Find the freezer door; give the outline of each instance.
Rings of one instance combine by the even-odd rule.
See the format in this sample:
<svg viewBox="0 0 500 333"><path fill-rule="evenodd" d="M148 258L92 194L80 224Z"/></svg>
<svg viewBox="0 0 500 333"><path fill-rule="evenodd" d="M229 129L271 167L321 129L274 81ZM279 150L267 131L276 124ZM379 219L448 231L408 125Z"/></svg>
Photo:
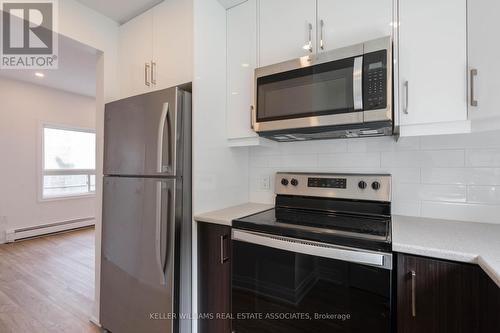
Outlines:
<svg viewBox="0 0 500 333"><path fill-rule="evenodd" d="M112 332L125 333L147 332L152 333L175 333L178 323L171 315L177 311L175 271L176 255L175 247L176 212L176 188L180 182L172 179L129 178L119 177L104 177L104 198L102 236L101 291L100 299L101 305L101 322L104 328Z"/></svg>
<svg viewBox="0 0 500 333"><path fill-rule="evenodd" d="M178 112L182 107L182 91L177 88L168 89L137 96L106 104L105 111L105 120L104 175L174 176L181 174L176 170L182 170L182 166L176 165L177 160L176 155L178 151L177 147L181 146L182 112Z"/></svg>

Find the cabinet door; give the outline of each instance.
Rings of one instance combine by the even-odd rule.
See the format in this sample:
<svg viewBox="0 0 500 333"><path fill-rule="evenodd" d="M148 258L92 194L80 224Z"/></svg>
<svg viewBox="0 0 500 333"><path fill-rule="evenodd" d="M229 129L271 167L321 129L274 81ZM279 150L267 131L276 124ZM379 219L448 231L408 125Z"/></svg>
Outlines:
<svg viewBox="0 0 500 333"><path fill-rule="evenodd" d="M198 295L199 313L215 315L213 319L203 319L199 321L199 333L231 333L231 322L229 318L231 311L231 227L229 227L206 223L198 223Z"/></svg>
<svg viewBox="0 0 500 333"><path fill-rule="evenodd" d="M483 333L496 332L500 332L500 288L485 272L481 271L479 279L480 288L479 297L479 305L480 313L479 328L478 332Z"/></svg>
<svg viewBox="0 0 500 333"><path fill-rule="evenodd" d="M398 333L441 333L446 332L463 333L478 332L479 308L478 304L479 286L479 271L477 266L398 254L397 277L397 319Z"/></svg>
<svg viewBox="0 0 500 333"><path fill-rule="evenodd" d="M261 0L259 3L259 44L260 62L259 66L264 66L289 60L311 54L308 48L310 43L311 50L315 49L316 28L316 0Z"/></svg>
<svg viewBox="0 0 500 333"><path fill-rule="evenodd" d="M150 91L151 87L151 76L150 63L152 59L152 9L128 22L120 27L119 46L119 65L120 89L121 97L124 98L144 93Z"/></svg>
<svg viewBox="0 0 500 333"><path fill-rule="evenodd" d="M153 9L153 64L152 73L153 89L159 90L167 88L192 81L193 61L193 5L192 1L178 0L167 0L162 2Z"/></svg>
<svg viewBox="0 0 500 333"><path fill-rule="evenodd" d="M392 35L393 9L393 0L318 0L318 40L317 47L320 52L343 47L373 39Z"/></svg>
<svg viewBox="0 0 500 333"><path fill-rule="evenodd" d="M466 31L466 0L423 0L419 1L409 0L400 0L400 36L399 45L400 95L401 125L410 125L462 121L467 120L466 88L467 72Z"/></svg>
<svg viewBox="0 0 500 333"><path fill-rule="evenodd" d="M469 113L472 120L481 120L483 121L473 122L473 130L476 123L482 128L490 129L492 125L494 129L500 128L500 111L496 97L500 89L500 70L498 64L500 57L500 43L493 40L491 34L500 30L500 22L498 18L498 13L500 13L500 2L488 0L470 0L468 2L469 60L469 70L477 70L477 76L470 77L469 88L469 94L473 90L473 95L469 97Z"/></svg>
<svg viewBox="0 0 500 333"><path fill-rule="evenodd" d="M234 139L252 137L257 137L256 133L251 128L251 112L250 108L254 103L254 71L257 65L257 0L249 0L227 11L227 53L228 75L228 85L227 98L228 102L227 115L227 123L228 139Z"/></svg>

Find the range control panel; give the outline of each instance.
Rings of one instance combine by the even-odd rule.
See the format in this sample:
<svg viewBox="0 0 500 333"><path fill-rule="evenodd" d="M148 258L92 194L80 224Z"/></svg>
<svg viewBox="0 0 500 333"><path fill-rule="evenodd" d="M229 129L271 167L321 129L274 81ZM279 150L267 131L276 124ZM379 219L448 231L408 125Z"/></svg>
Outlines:
<svg viewBox="0 0 500 333"><path fill-rule="evenodd" d="M391 202L391 189L391 176L384 174L323 174L301 173L276 173L276 194L332 198Z"/></svg>
<svg viewBox="0 0 500 333"><path fill-rule="evenodd" d="M308 178L308 187L319 188L325 188L346 189L347 187L347 179L345 178L317 178L312 177Z"/></svg>

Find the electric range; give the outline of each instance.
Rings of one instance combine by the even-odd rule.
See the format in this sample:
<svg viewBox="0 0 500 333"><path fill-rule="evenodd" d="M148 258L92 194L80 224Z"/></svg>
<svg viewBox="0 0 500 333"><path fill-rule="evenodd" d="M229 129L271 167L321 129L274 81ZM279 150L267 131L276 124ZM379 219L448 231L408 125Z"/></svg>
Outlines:
<svg viewBox="0 0 500 333"><path fill-rule="evenodd" d="M388 333L393 329L392 307L393 299L392 287L391 202L391 175L286 173L277 173L275 187L276 191L275 208L233 221L232 244L233 258L232 291L233 321L233 333L274 332L309 332L314 333L361 332ZM243 314L254 314L249 318Z"/></svg>

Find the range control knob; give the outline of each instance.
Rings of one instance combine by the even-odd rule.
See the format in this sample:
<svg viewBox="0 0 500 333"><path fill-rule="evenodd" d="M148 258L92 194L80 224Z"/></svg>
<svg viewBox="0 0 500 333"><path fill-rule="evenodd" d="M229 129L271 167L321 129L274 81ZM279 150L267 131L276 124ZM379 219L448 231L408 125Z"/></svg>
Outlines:
<svg viewBox="0 0 500 333"><path fill-rule="evenodd" d="M289 182L286 178L284 178L281 180L281 184L284 186L288 186Z"/></svg>
<svg viewBox="0 0 500 333"><path fill-rule="evenodd" d="M296 186L298 186L298 180L296 179L292 179L291 181L291 185Z"/></svg>
<svg viewBox="0 0 500 333"><path fill-rule="evenodd" d="M372 189L376 191L380 189L381 188L381 184L377 181L376 181L372 183Z"/></svg>
<svg viewBox="0 0 500 333"><path fill-rule="evenodd" d="M360 181L358 184L358 186L359 188L364 190L365 189L367 188L367 183L364 181Z"/></svg>

